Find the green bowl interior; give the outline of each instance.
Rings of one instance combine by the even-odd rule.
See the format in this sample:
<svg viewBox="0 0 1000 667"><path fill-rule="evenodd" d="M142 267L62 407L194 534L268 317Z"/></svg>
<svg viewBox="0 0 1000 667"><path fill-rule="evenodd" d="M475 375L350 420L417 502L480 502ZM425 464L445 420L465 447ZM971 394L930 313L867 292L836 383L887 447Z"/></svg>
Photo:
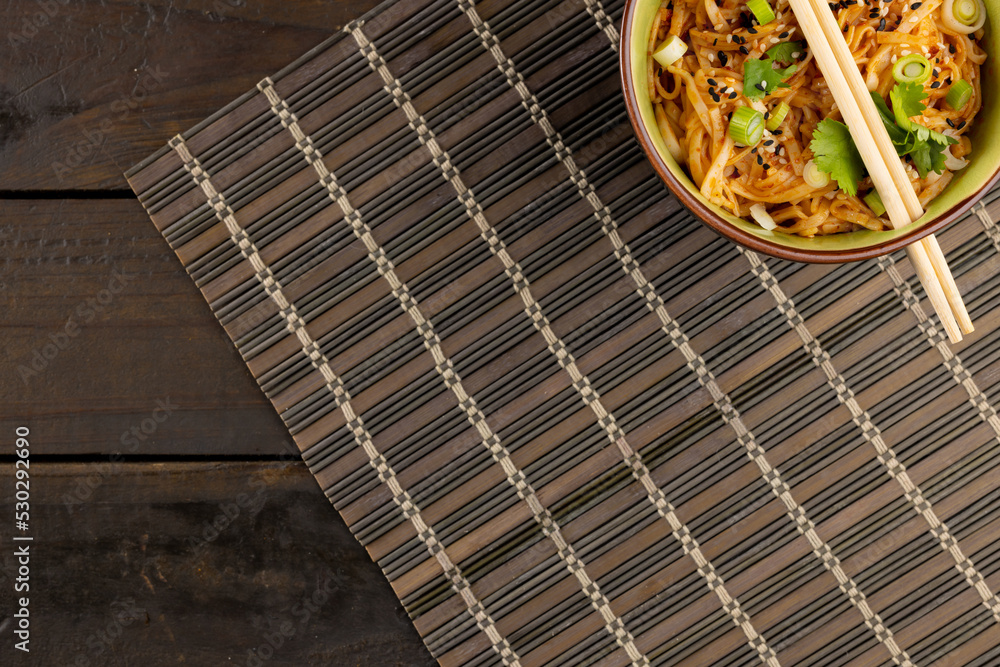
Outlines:
<svg viewBox="0 0 1000 667"><path fill-rule="evenodd" d="M671 156L656 126L652 103L643 93L646 89L645 76L646 42L660 0L638 0L634 5L633 29L630 42L631 76L638 98L637 103L641 121L657 152L670 170L690 193L731 224L770 243L791 248L813 251L833 251L858 250L894 239L936 218L983 187L1000 167L1000 150L985 150L986 129L1000 125L1000 105L993 104L994 91L1000 84L1000 72L991 56L981 68L983 98L983 105L976 118L971 136L973 147L969 165L957 173L944 192L931 203L924 216L911 225L901 229L883 232L861 231L807 239L769 231L732 215L707 200L694 185L688 176ZM995 35L1000 34L1000 0L984 0L988 12L987 29L981 44L988 54L996 53L994 41Z"/></svg>

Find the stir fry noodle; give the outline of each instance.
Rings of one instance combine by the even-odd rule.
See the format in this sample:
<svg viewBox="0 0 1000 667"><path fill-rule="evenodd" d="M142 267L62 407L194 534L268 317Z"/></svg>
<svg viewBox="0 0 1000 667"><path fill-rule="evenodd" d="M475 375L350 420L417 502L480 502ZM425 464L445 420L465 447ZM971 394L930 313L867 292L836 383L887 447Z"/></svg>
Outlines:
<svg viewBox="0 0 1000 667"><path fill-rule="evenodd" d="M881 231L890 225L825 80L814 61L787 1L761 0L663 0L649 35L647 66L648 87L657 124L670 153L686 169L704 197L728 211L774 231L808 237L866 229ZM981 105L980 68L987 56L977 43L986 15L982 0L927 0L921 1L843 0L830 5L922 205L926 207L965 165L972 146L967 134Z"/></svg>

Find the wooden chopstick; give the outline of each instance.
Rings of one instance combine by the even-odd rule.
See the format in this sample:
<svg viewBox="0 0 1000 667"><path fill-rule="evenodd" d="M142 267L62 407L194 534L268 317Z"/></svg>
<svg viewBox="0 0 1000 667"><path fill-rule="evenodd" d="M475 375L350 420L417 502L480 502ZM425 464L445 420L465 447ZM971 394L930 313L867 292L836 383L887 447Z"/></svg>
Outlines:
<svg viewBox="0 0 1000 667"><path fill-rule="evenodd" d="M828 6L823 0L788 0L805 38L853 137L875 187L881 196L893 228L898 228L909 224L923 213L864 83ZM944 290L949 280L940 278L928 252L935 250L940 254L940 248L935 242L929 245L922 241L908 246L907 252L921 282L950 339L957 343L963 338L952 311L952 305ZM962 303L956 287L948 287L955 292L952 298ZM903 188L898 186L892 171L897 171ZM939 263L951 277L942 255ZM904 198L913 200L908 206ZM849 81L856 78L853 88ZM889 153L882 152L887 145Z"/></svg>

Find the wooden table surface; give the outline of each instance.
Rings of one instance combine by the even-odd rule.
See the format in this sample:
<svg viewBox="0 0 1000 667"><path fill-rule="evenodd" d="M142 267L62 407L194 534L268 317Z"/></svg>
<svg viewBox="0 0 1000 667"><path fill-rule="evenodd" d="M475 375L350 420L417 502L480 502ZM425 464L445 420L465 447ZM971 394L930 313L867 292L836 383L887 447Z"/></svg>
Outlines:
<svg viewBox="0 0 1000 667"><path fill-rule="evenodd" d="M324 2L317 0L13 0L0 5L0 222L0 354L0 450L3 485L0 524L0 664L65 665L326 665L434 665L381 573L347 529L301 461L290 437L194 285L125 183L123 171L375 5L375 0ZM14 650L14 588L18 567L11 535L30 535L30 655ZM14 529L15 431L19 427L30 429L30 526L23 534Z"/></svg>

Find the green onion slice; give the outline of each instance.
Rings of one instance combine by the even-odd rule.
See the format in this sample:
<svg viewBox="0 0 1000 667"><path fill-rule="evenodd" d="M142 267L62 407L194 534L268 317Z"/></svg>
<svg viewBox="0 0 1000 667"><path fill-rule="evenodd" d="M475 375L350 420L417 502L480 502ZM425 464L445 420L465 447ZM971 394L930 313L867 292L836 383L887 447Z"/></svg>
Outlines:
<svg viewBox="0 0 1000 667"><path fill-rule="evenodd" d="M668 67L682 57L688 49L687 43L682 39L675 35L671 35L651 56L663 67Z"/></svg>
<svg viewBox="0 0 1000 667"><path fill-rule="evenodd" d="M760 25L767 24L775 19L775 15L769 3L765 0L749 0L747 6L754 15ZM960 2L967 0L958 0Z"/></svg>
<svg viewBox="0 0 1000 667"><path fill-rule="evenodd" d="M775 109L771 111L768 119L766 125L767 130L772 131L776 131L786 116L790 108L786 102L781 102Z"/></svg>
<svg viewBox="0 0 1000 667"><path fill-rule="evenodd" d="M973 90L972 86L964 80L960 79L953 83L946 96L945 100L949 106L956 110L962 109L968 102L971 98Z"/></svg>
<svg viewBox="0 0 1000 667"><path fill-rule="evenodd" d="M764 128L764 121L762 113L750 107L741 106L733 112L728 131L731 138L738 144L744 146L751 146L756 144L761 138Z"/></svg>
<svg viewBox="0 0 1000 667"><path fill-rule="evenodd" d="M807 162L803 172L803 178L807 184L814 188L821 188L827 186L830 181L830 175L819 168L813 160Z"/></svg>
<svg viewBox="0 0 1000 667"><path fill-rule="evenodd" d="M864 197L864 201L877 217L882 216L886 210L879 194L874 188Z"/></svg>
<svg viewBox="0 0 1000 667"><path fill-rule="evenodd" d="M969 34L978 30L984 26L986 17L986 8L981 0L945 0L942 7L941 14L942 21L947 28L959 34Z"/></svg>
<svg viewBox="0 0 1000 667"><path fill-rule="evenodd" d="M957 20L966 25L973 25L978 18L979 12L979 4L974 0L956 0L953 4L953 15Z"/></svg>
<svg viewBox="0 0 1000 667"><path fill-rule="evenodd" d="M932 68L927 58L920 53L914 53L898 59L893 68L893 75L896 81L900 83L913 83L922 84L930 78Z"/></svg>

